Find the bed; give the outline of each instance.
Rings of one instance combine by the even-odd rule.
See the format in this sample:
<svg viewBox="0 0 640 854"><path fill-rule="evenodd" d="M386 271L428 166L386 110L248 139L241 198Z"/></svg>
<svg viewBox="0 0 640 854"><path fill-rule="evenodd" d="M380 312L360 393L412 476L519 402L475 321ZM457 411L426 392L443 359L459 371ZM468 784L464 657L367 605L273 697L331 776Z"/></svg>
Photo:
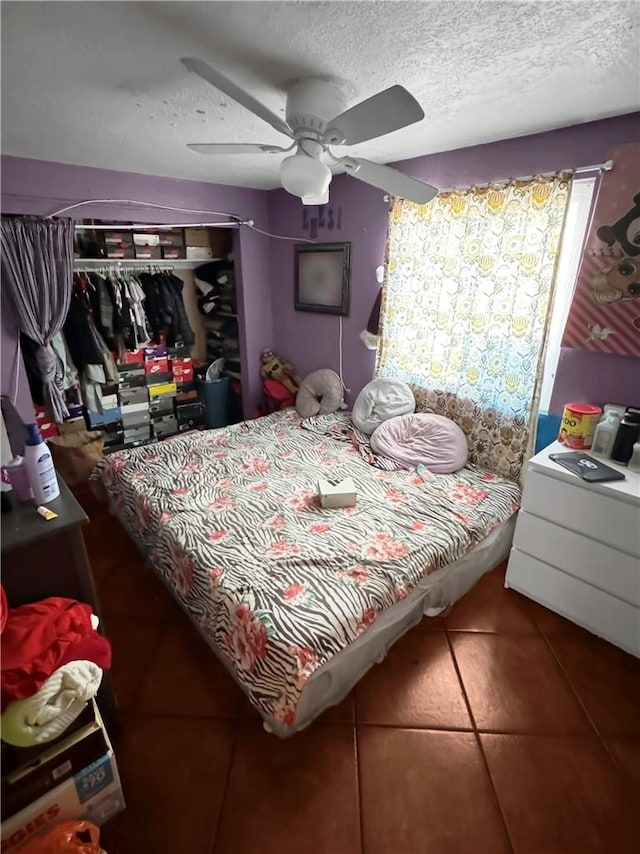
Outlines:
<svg viewBox="0 0 640 854"><path fill-rule="evenodd" d="M303 421L292 409L226 428L194 433L111 455L101 462L91 478L140 549L264 719L266 728L285 738L305 727L326 708L340 701L372 664L381 660L393 642L424 616L441 612L508 554L521 492L516 484L476 467L426 479L413 472L397 470L375 456L343 412ZM358 487L356 508L322 509L317 496L317 479L339 480L350 475Z"/></svg>

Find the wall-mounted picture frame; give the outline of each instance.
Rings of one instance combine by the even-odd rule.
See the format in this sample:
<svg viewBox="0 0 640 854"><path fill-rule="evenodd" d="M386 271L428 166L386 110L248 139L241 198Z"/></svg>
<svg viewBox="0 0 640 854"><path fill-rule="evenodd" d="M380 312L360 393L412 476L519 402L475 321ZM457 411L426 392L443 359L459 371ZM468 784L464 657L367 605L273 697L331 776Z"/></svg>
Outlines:
<svg viewBox="0 0 640 854"><path fill-rule="evenodd" d="M342 243L308 244L296 244L295 249L295 310L346 316L349 314L350 285L350 242Z"/></svg>

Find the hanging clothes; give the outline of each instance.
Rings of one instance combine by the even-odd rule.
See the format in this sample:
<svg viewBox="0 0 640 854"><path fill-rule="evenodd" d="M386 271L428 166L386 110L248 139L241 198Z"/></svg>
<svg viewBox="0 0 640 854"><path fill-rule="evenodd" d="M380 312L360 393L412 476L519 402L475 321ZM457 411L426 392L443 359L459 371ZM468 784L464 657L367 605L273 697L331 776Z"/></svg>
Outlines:
<svg viewBox="0 0 640 854"><path fill-rule="evenodd" d="M89 284L83 274L74 274L74 286L67 316L64 323L63 330L74 363L79 372L82 372L87 364L102 364L101 351L92 332L95 328L92 318L92 309L88 294Z"/></svg>
<svg viewBox="0 0 640 854"><path fill-rule="evenodd" d="M190 348L196 339L189 323L182 295L183 283L181 279L167 271L163 273L141 273L139 278L145 297L145 310L147 319L151 328L153 340L158 344L164 334L167 338L167 342L171 345L181 342Z"/></svg>
<svg viewBox="0 0 640 854"><path fill-rule="evenodd" d="M116 350L114 322L114 301L113 294L107 285L107 280L100 274L96 272L89 272L88 278L93 287L93 291L90 295L95 320L97 326L107 345Z"/></svg>

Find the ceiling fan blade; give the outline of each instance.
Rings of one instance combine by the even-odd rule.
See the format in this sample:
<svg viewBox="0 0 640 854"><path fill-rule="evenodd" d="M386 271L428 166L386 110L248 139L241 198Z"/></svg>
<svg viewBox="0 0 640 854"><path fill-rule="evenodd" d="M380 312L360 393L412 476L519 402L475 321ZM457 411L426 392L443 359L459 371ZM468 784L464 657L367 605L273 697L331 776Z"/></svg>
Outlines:
<svg viewBox="0 0 640 854"><path fill-rule="evenodd" d="M293 137L291 129L282 119L230 80L203 61L197 58L182 58L181 62L188 70L193 72L268 123L278 131L288 136Z"/></svg>
<svg viewBox="0 0 640 854"><path fill-rule="evenodd" d="M419 103L403 86L395 85L367 99L344 112L330 121L325 136L326 141L330 144L355 144L372 139L408 126L423 119L424 113Z"/></svg>
<svg viewBox="0 0 640 854"><path fill-rule="evenodd" d="M187 148L200 154L211 155L221 155L268 153L279 153L287 151L291 149L278 146L264 144L236 143L204 143L202 144L187 144Z"/></svg>
<svg viewBox="0 0 640 854"><path fill-rule="evenodd" d="M390 167L359 158L344 158L339 161L350 175L372 186L382 189L394 196L407 199L418 204L425 204L431 201L438 193L438 189L417 179L411 177Z"/></svg>

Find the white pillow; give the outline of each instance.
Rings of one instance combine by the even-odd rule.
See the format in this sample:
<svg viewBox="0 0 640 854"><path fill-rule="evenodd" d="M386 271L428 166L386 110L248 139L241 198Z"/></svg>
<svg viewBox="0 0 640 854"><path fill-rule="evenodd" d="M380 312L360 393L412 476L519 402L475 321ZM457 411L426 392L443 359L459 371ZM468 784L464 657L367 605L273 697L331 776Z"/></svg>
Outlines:
<svg viewBox="0 0 640 854"><path fill-rule="evenodd" d="M332 369L319 369L309 374L302 382L296 398L296 409L299 415L303 418L336 412L341 406L343 401L342 384L339 376Z"/></svg>
<svg viewBox="0 0 640 854"><path fill-rule="evenodd" d="M415 399L411 388L405 383L398 380L383 378L379 378L368 383L360 392L354 404L352 412L352 420L356 427L364 433L370 435L384 421L390 418L415 412Z"/></svg>
<svg viewBox="0 0 640 854"><path fill-rule="evenodd" d="M445 474L456 472L467 464L468 450L466 437L459 426L444 416L428 413L416 413L393 418L382 423L373 433L370 440L373 452L394 461L403 467L409 469L421 464L434 473Z"/></svg>

